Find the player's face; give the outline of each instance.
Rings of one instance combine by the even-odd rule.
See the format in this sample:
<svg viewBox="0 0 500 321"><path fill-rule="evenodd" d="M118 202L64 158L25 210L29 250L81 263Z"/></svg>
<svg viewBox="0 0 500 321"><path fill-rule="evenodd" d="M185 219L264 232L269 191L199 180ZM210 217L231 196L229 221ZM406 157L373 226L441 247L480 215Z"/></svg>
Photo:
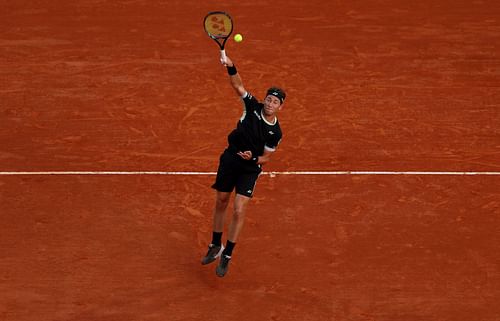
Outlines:
<svg viewBox="0 0 500 321"><path fill-rule="evenodd" d="M281 105L280 100L276 97L272 95L268 95L264 100L264 113L268 116L274 115L277 111L281 109Z"/></svg>

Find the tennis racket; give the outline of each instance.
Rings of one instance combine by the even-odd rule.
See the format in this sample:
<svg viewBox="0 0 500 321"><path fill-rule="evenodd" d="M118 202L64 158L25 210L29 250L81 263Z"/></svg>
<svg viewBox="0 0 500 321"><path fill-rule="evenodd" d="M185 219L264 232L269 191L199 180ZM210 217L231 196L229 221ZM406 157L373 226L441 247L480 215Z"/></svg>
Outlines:
<svg viewBox="0 0 500 321"><path fill-rule="evenodd" d="M221 59L222 64L226 61L226 56L224 47L227 40L231 34L233 30L233 23L231 17L227 13L220 11L214 11L207 14L204 20L204 28L210 38L211 38L220 46Z"/></svg>

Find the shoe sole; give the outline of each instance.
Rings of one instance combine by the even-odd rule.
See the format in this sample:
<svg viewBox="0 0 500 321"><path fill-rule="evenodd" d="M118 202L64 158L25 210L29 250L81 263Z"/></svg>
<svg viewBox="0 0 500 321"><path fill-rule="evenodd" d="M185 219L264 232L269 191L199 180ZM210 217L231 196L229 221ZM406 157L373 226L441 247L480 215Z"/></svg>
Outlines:
<svg viewBox="0 0 500 321"><path fill-rule="evenodd" d="M227 274L225 273L224 273L217 268L216 270L216 274L217 276L222 278L223 277Z"/></svg>
<svg viewBox="0 0 500 321"><path fill-rule="evenodd" d="M224 247L225 246L221 245L221 248L215 257L210 258L204 257L201 262L202 265L206 265L211 263L215 261L216 261L217 258L220 257L224 249Z"/></svg>

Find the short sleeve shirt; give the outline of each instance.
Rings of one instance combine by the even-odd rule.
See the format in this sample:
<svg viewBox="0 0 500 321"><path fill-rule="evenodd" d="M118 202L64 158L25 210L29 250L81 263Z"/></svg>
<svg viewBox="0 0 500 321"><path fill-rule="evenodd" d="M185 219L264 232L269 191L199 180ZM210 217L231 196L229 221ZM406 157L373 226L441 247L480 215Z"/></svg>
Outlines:
<svg viewBox="0 0 500 321"><path fill-rule="evenodd" d="M243 114L237 124L235 129L228 135L228 141L230 148L240 151L250 150L253 155L260 156L263 154L264 149L272 151L276 149L282 138L282 133L278 119L276 117L274 123L271 123L266 120L263 115L263 103L260 103L257 99L247 92L242 98L244 106Z"/></svg>

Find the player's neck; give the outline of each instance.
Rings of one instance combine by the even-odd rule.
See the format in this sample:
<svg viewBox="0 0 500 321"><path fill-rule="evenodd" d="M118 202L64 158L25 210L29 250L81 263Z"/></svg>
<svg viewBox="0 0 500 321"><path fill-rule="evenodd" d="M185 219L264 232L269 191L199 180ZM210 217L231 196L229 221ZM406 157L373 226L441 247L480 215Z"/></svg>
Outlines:
<svg viewBox="0 0 500 321"><path fill-rule="evenodd" d="M266 113L262 113L262 117L264 117L267 122L274 125L276 121L276 116L275 114L269 115L264 114Z"/></svg>

